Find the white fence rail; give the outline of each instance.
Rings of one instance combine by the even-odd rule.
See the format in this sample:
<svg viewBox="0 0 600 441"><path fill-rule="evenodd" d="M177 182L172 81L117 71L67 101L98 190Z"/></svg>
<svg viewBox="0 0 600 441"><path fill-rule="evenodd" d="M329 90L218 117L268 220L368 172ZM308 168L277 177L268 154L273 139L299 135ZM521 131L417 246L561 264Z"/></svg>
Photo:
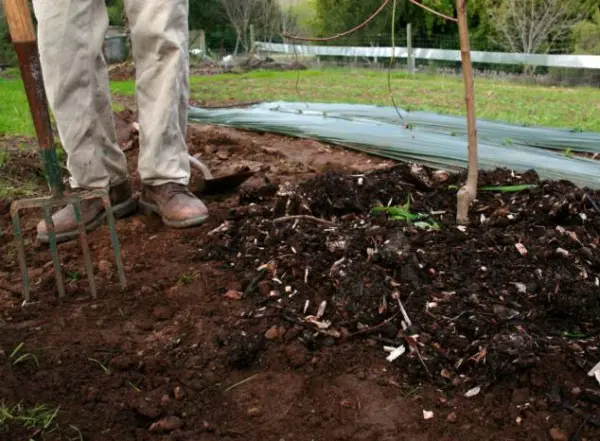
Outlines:
<svg viewBox="0 0 600 441"><path fill-rule="evenodd" d="M472 62L477 63L520 65L555 67L587 69L600 69L600 56L590 55L556 55L471 51ZM390 58L392 54L392 47L360 47L299 45L277 43L255 42L255 48L265 52L289 54L296 54L300 56L328 56L382 58ZM416 59L461 62L460 51L454 50L416 48L412 50L412 57ZM409 58L409 52L406 47L395 47L394 58Z"/></svg>

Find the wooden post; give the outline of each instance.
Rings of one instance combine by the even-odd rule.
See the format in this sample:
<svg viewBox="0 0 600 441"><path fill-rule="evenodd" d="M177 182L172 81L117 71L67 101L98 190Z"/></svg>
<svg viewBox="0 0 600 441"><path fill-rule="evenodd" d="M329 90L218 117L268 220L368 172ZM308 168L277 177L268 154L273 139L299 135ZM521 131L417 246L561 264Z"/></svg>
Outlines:
<svg viewBox="0 0 600 441"><path fill-rule="evenodd" d="M255 29L253 24L250 24L249 30L250 34L250 49L249 47L250 53L254 53L255 45Z"/></svg>
<svg viewBox="0 0 600 441"><path fill-rule="evenodd" d="M413 54L412 37L412 27L411 23L407 23L407 60L408 74L413 75L415 71L415 62Z"/></svg>
<svg viewBox="0 0 600 441"><path fill-rule="evenodd" d="M466 0L456 0L462 64L463 76L465 88L465 100L467 113L468 135L468 175L466 184L458 190L457 201L457 223L461 225L466 225L469 221L468 217L470 204L475 200L477 195L478 175L478 148L476 122L474 85L472 67L466 7Z"/></svg>
<svg viewBox="0 0 600 441"><path fill-rule="evenodd" d="M200 30L199 33L199 42L200 50L202 51L202 55L203 57L207 56L207 52L206 37L205 32L204 30Z"/></svg>

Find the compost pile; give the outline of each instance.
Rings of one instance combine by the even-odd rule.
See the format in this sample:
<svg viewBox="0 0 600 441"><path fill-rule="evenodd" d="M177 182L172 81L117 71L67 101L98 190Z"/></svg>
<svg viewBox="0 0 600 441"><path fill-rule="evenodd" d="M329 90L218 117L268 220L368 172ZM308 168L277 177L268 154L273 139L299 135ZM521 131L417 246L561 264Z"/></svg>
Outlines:
<svg viewBox="0 0 600 441"><path fill-rule="evenodd" d="M455 223L456 189L465 176L445 174L413 166L405 165L364 175L328 173L294 186L271 187L241 194L241 206L230 212L228 220L210 233L212 238L199 253L197 259L228 262L243 282L242 292L226 294L233 299L237 295L254 300L255 307L245 313L247 317L269 317L273 325L266 338L298 339L312 349L366 338L381 349L382 358L403 345L406 352L392 362L412 381L430 380L439 385L466 389L489 385L525 369L546 362L559 353L573 354L563 361L583 376L600 360L595 337L600 329L600 258L598 239L600 215L595 201L599 196L563 181L543 182L532 171L518 176L507 170L484 173L480 179L481 190L471 212L471 225L458 228ZM414 217L410 222L373 209L377 205L402 207Z"/></svg>

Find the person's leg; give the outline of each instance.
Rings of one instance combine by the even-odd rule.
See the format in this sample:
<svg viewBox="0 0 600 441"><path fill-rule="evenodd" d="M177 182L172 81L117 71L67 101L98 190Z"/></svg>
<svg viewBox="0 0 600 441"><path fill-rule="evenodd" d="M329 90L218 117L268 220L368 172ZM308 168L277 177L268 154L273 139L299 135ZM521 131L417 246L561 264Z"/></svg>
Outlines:
<svg viewBox="0 0 600 441"><path fill-rule="evenodd" d="M38 43L43 76L50 106L54 115L62 144L67 153L67 167L70 173L70 185L75 189L111 188L111 198L118 216L129 214L135 207L127 173L126 158L117 144L108 84L108 76L102 50L105 35L108 25L108 18L104 1L92 0L32 0L38 25ZM73 207L69 206L53 215L58 240L62 241L78 237ZM89 229L99 225L105 216L101 201L88 201L83 204L82 216ZM48 240L46 224L43 220L38 226L38 239L43 242Z"/></svg>
<svg viewBox="0 0 600 441"><path fill-rule="evenodd" d="M188 0L126 0L125 4L130 26L133 55L136 71L136 85L140 130L140 150L138 168L143 186L140 204L144 207L160 214L165 224L175 227L185 227L199 224L207 218L207 207L187 189L190 176L190 166L186 141L189 90L188 77L189 70L188 57Z"/></svg>

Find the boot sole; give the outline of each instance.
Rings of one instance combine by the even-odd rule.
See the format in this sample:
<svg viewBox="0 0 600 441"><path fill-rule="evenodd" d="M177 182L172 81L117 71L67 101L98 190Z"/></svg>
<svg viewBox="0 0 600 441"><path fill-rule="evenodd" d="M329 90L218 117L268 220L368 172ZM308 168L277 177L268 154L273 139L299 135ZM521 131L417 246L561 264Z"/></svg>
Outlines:
<svg viewBox="0 0 600 441"><path fill-rule="evenodd" d="M154 204L146 202L140 199L139 203L140 211L145 214L155 214L159 216L164 224L170 227L180 229L193 227L198 226L202 224L208 219L209 215L205 215L194 218L184 220L180 221L173 221L168 219L161 215L159 208Z"/></svg>
<svg viewBox="0 0 600 441"><path fill-rule="evenodd" d="M119 219L127 217L137 211L137 203L135 199L132 198L124 202L113 206L113 213L115 218ZM107 215L104 209L101 214L85 225L86 232L91 232L100 226L106 219ZM66 242L75 239L79 236L79 230L77 229L56 234L56 239L57 243ZM42 234L38 233L37 238L38 242L46 244L49 243L49 234Z"/></svg>

